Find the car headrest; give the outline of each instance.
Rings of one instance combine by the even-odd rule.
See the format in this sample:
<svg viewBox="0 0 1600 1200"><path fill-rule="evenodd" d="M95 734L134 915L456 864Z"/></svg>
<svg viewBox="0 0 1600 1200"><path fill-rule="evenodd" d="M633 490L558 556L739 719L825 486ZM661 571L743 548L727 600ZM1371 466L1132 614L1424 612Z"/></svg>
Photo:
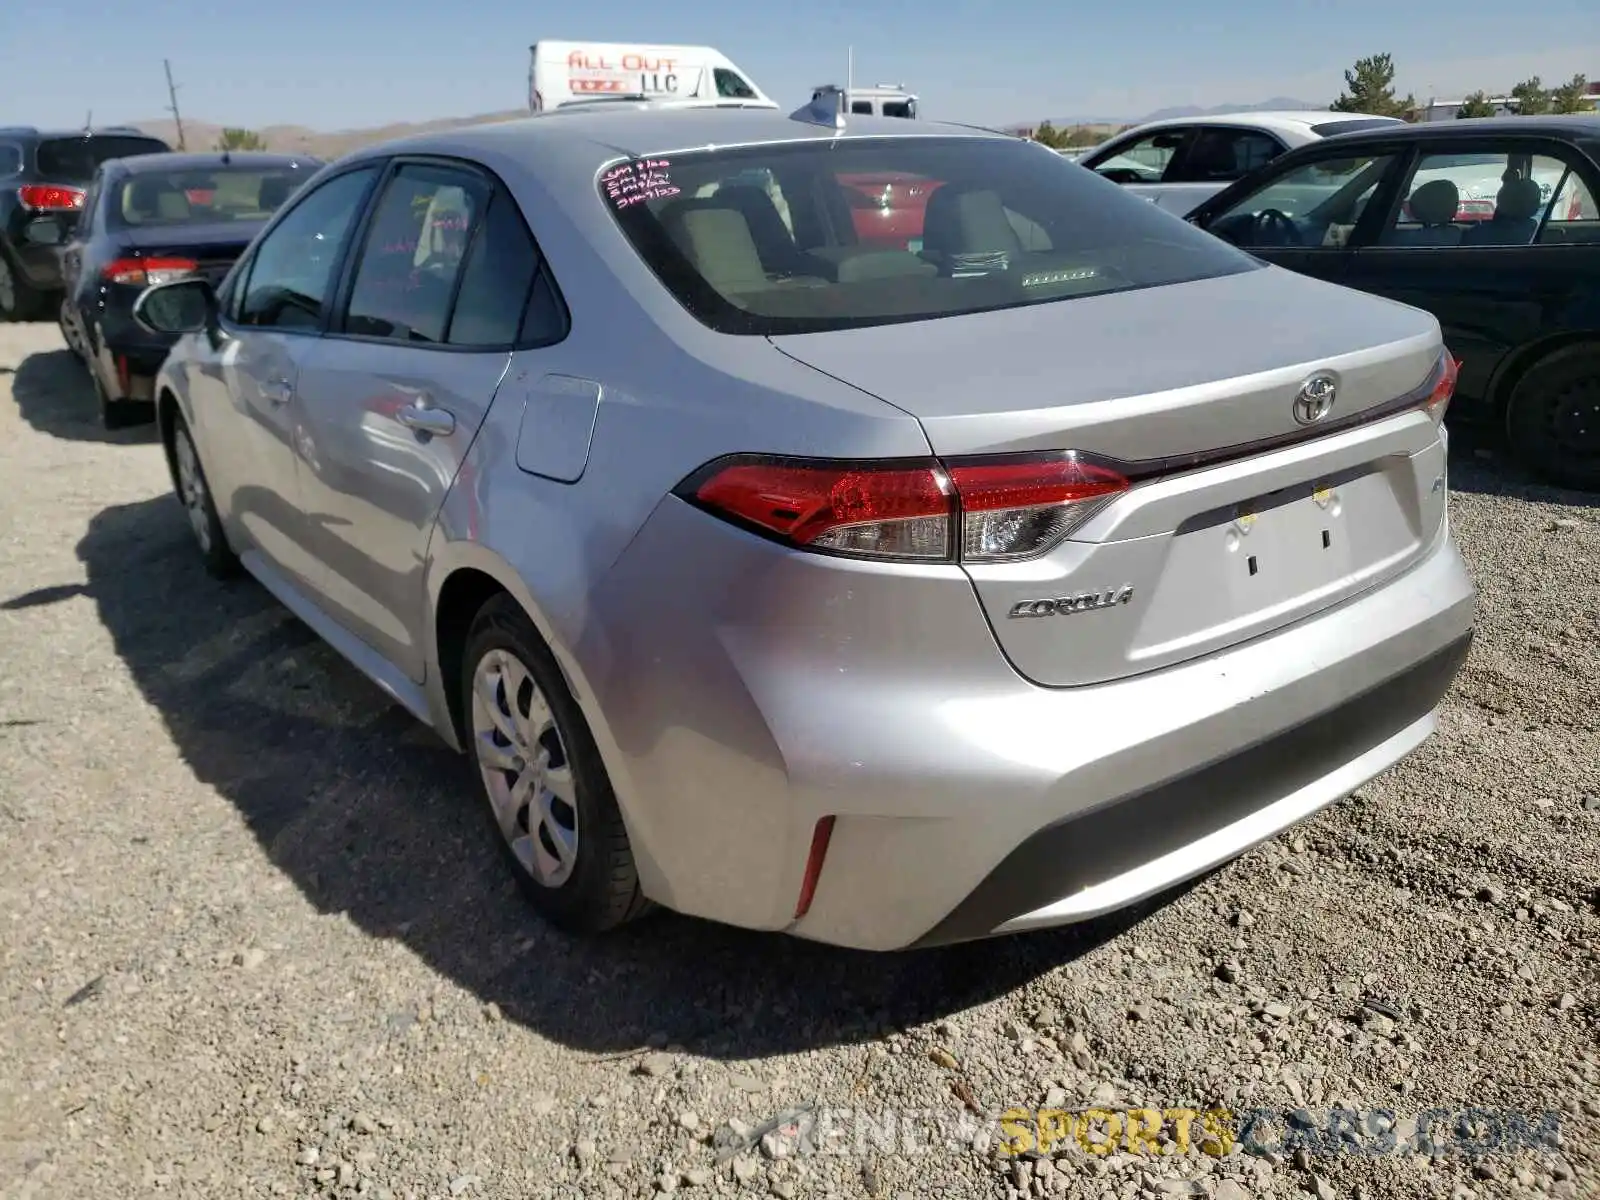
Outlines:
<svg viewBox="0 0 1600 1200"><path fill-rule="evenodd" d="M664 209L660 217L668 234L709 283L719 291L736 292L767 286L767 276L748 222L740 209L711 197L678 202Z"/></svg>
<svg viewBox="0 0 1600 1200"><path fill-rule="evenodd" d="M1527 178L1518 178L1505 183L1499 191L1496 205L1495 218L1499 220L1526 221L1535 217L1543 203L1543 195L1537 182Z"/></svg>
<svg viewBox="0 0 1600 1200"><path fill-rule="evenodd" d="M1456 184L1447 179L1437 179L1429 182L1416 189L1408 199L1412 217L1424 226L1429 227L1448 225L1454 221L1459 207L1459 190Z"/></svg>
<svg viewBox="0 0 1600 1200"><path fill-rule="evenodd" d="M259 211L267 212L274 211L285 202L292 193L293 185L291 179L281 176L266 176L259 186L257 203Z"/></svg>
<svg viewBox="0 0 1600 1200"><path fill-rule="evenodd" d="M923 248L925 252L949 256L960 255L1021 252L1022 247L1016 231L1008 219L998 194L991 190L959 190L946 183L933 191L927 202L924 219Z"/></svg>

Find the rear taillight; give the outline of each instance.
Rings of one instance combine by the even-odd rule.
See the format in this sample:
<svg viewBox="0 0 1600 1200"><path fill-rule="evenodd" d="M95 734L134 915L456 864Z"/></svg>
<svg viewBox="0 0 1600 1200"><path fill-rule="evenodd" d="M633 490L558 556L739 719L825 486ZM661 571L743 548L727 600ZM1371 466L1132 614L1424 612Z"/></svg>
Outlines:
<svg viewBox="0 0 1600 1200"><path fill-rule="evenodd" d="M106 282L140 287L169 282L186 277L198 269L198 263L190 259L174 257L160 257L138 258L128 257L113 260L102 269L102 277Z"/></svg>
<svg viewBox="0 0 1600 1200"><path fill-rule="evenodd" d="M872 559L935 562L1004 562L1032 558L1049 551L1130 484L1119 472L1074 452L952 461L836 462L745 457L714 463L679 489L679 494L709 511L797 547Z"/></svg>
<svg viewBox="0 0 1600 1200"><path fill-rule="evenodd" d="M1442 424L1454 392L1459 372L1459 362L1447 349L1441 356L1436 372L1435 382L1422 406L1436 424Z"/></svg>
<svg viewBox="0 0 1600 1200"><path fill-rule="evenodd" d="M23 206L33 211L76 211L81 209L85 198L85 191L79 188L57 185L25 185L18 188L18 198Z"/></svg>

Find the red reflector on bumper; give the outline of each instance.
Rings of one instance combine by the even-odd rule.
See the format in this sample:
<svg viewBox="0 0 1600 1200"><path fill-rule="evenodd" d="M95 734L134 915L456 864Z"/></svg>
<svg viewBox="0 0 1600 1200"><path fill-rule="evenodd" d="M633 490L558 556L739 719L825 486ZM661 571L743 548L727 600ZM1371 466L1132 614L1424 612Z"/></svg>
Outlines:
<svg viewBox="0 0 1600 1200"><path fill-rule="evenodd" d="M828 848L835 819L833 815L819 819L815 827L795 914L796 920L804 916L809 909Z"/></svg>

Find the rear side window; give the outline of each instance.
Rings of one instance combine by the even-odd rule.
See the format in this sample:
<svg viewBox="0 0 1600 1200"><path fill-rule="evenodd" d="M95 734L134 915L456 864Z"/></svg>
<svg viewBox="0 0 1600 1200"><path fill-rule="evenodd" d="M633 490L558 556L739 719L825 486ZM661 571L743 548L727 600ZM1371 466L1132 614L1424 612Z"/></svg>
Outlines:
<svg viewBox="0 0 1600 1200"><path fill-rule="evenodd" d="M156 139L131 135L92 135L88 137L46 139L39 143L36 156L39 174L49 181L80 185L88 183L100 165L112 159L168 151L168 146Z"/></svg>
<svg viewBox="0 0 1600 1200"><path fill-rule="evenodd" d="M1395 118L1360 118L1325 122L1311 126L1311 132L1319 137L1329 137L1341 134L1377 129L1405 123Z"/></svg>
<svg viewBox="0 0 1600 1200"><path fill-rule="evenodd" d="M935 318L1069 300L1262 269L1262 263L1029 141L989 137L890 137L822 140L733 149L696 151L617 163L600 174L600 197L654 275L698 319L719 332L753 335L792 334ZM764 188L752 182L763 170L773 183Z"/></svg>
<svg viewBox="0 0 1600 1200"><path fill-rule="evenodd" d="M548 344L561 339L565 332L564 314L547 284L534 289L543 276L539 254L510 194L497 190L472 240L446 339L449 344L464 347L496 348L521 343Z"/></svg>
<svg viewBox="0 0 1600 1200"><path fill-rule="evenodd" d="M0 179L12 177L21 173L23 168L23 156L21 147L12 143L0 142Z"/></svg>

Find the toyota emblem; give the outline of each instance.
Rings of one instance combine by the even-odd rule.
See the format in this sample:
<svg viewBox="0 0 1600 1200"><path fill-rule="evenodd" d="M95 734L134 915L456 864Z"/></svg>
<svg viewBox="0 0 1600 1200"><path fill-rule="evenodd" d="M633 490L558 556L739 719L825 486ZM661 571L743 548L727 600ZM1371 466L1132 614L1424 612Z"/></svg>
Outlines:
<svg viewBox="0 0 1600 1200"><path fill-rule="evenodd" d="M1316 375L1307 380L1300 388L1293 405L1293 417L1300 425L1311 425L1325 418L1332 408L1336 397L1336 381L1329 375Z"/></svg>

